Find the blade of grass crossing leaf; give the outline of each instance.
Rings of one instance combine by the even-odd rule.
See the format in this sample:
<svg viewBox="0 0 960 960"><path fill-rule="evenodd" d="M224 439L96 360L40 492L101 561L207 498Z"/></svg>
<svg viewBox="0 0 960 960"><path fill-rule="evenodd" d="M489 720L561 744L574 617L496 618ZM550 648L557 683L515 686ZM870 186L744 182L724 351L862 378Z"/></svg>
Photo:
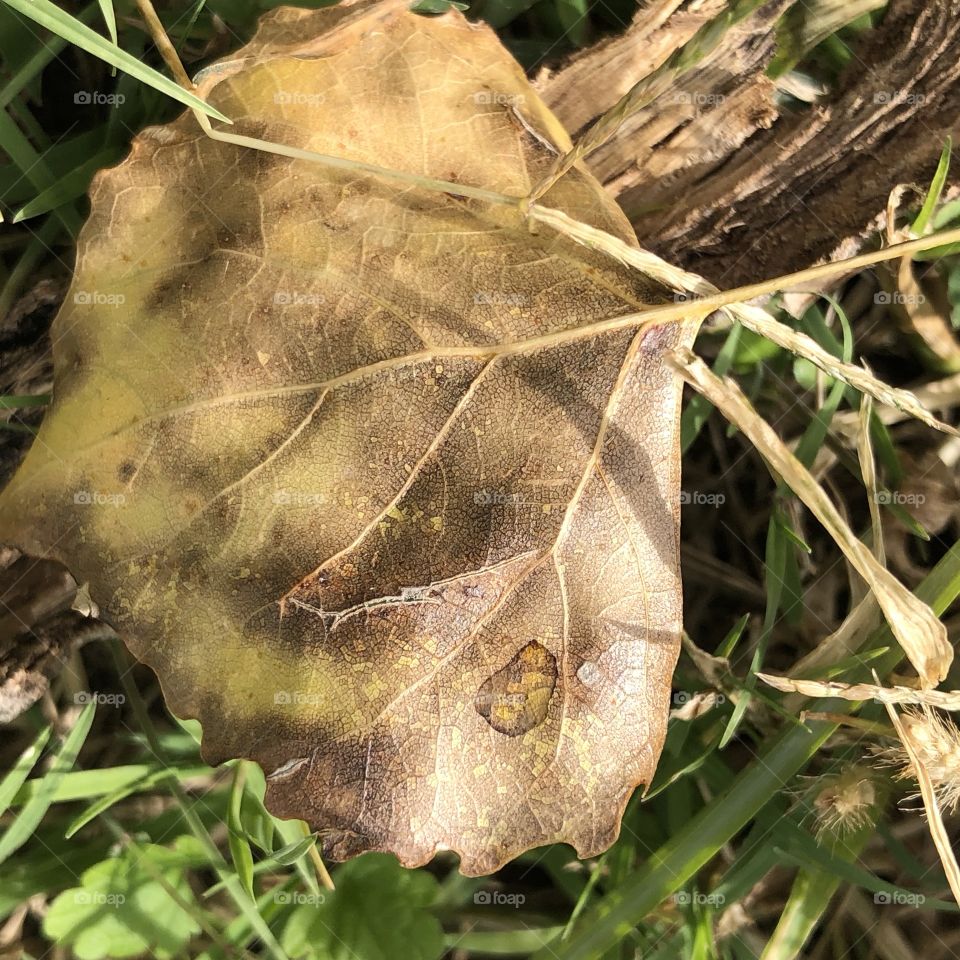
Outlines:
<svg viewBox="0 0 960 960"><path fill-rule="evenodd" d="M917 235L923 235L927 230L946 184L949 171L952 146L952 138L948 137L943 148L933 179L920 212L912 224L912 232Z"/></svg>
<svg viewBox="0 0 960 960"><path fill-rule="evenodd" d="M12 767L0 782L0 816L2 816L10 806L18 792L36 763L52 732L52 726L47 726L41 730L30 746L23 752Z"/></svg>
<svg viewBox="0 0 960 960"><path fill-rule="evenodd" d="M290 866L303 857L316 842L316 836L313 834L291 844L289 844L274 852L270 859L274 862L284 866Z"/></svg>
<svg viewBox="0 0 960 960"><path fill-rule="evenodd" d="M679 832L651 854L631 878L585 913L577 928L563 947L562 960L594 960L627 936L644 917L682 886L751 820L798 774L839 726L835 723L815 722L806 727L793 727L776 738L753 764L743 770L729 789L711 801ZM939 616L960 594L960 544L955 544L915 590L919 599L930 605ZM904 657L902 650L895 645L878 668L881 673L893 669ZM886 625L867 638L872 647L893 639ZM552 942L534 955L533 960L555 960L558 954ZM830 699L811 703L810 710L832 710L838 703ZM850 712L854 704L842 704L838 712Z"/></svg>
<svg viewBox="0 0 960 960"><path fill-rule="evenodd" d="M309 847L307 851L308 856L313 865L319 881L326 889L334 890L335 886L326 866L315 844ZM311 834L308 824L304 821L300 821L302 833L306 836L310 836Z"/></svg>
<svg viewBox="0 0 960 960"><path fill-rule="evenodd" d="M286 851L296 848L302 848L302 852L291 861L307 888L314 894L320 894L320 888L315 872L305 859L315 842L315 835L304 836L304 824L300 821L290 821L275 819L264 807L262 799L265 783L262 772L257 765L248 766L243 804L247 811L247 818L251 807L258 818L270 824L271 839L275 836L280 838L284 844L280 849ZM277 853L277 848L272 846L265 851L273 858ZM252 836L249 826L245 827L248 836ZM244 819L244 823L248 824L250 819Z"/></svg>
<svg viewBox="0 0 960 960"><path fill-rule="evenodd" d="M2 863L31 837L51 804L60 778L71 769L92 725L96 704L92 701L83 708L72 728L56 751L49 770L45 773L38 791L20 811L0 840L0 863Z"/></svg>
<svg viewBox="0 0 960 960"><path fill-rule="evenodd" d="M276 872L278 866L291 866L295 864L296 860L301 858L308 849L314 838L304 838L299 845L299 849L295 850L291 847L288 853L284 855L284 859L290 862L282 863L273 857L255 863L252 871L254 876L258 876L264 873ZM203 896L208 899L223 891L226 885L222 880L205 890ZM320 894L320 887L315 882L315 889L310 888L313 893Z"/></svg>
<svg viewBox="0 0 960 960"><path fill-rule="evenodd" d="M304 835L300 821L281 821L274 818L276 833L285 842L281 850L288 851L297 844L305 843L312 838ZM315 844L309 843L304 848L303 853L294 859L293 864L305 885L313 894L320 894L320 885L313 867L307 860L310 848Z"/></svg>
<svg viewBox="0 0 960 960"><path fill-rule="evenodd" d="M187 106L223 122L232 123L227 117L159 72L149 67L108 41L74 17L60 9L48 0L3 0L13 9L71 43Z"/></svg>

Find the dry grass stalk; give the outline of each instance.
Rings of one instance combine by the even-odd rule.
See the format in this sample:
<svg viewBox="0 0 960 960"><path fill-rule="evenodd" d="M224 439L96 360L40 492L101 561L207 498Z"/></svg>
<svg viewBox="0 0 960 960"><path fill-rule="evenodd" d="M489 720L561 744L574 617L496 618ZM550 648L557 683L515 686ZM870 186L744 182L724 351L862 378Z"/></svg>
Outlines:
<svg viewBox="0 0 960 960"><path fill-rule="evenodd" d="M822 488L766 422L758 414L733 381L719 379L690 349L677 351L668 359L686 381L705 396L740 430L827 530L849 561L870 587L892 630L926 687L933 687L943 680L953 659L953 651L944 625L929 607L915 596L875 559L872 553L855 535Z"/></svg>
<svg viewBox="0 0 960 960"><path fill-rule="evenodd" d="M960 710L960 691L923 690L904 686L886 687L868 683L853 684L835 681L800 680L763 673L756 673L759 678L779 691L790 693L798 693L806 697L834 697L851 701L859 701L871 699L887 704L919 704L950 711Z"/></svg>
<svg viewBox="0 0 960 960"><path fill-rule="evenodd" d="M819 281L840 273L909 255L931 246L960 240L960 230L939 235L935 245L926 237L846 260L819 265L796 273L725 292L698 275L678 268L645 250L636 248L602 231L576 221L560 211L539 207L531 208L530 217L593 249L603 252L671 288L692 297L672 306L656 307L644 312L644 319L663 321L705 316L716 310L725 310L744 326L789 351L807 359L829 376L847 383L878 402L894 407L932 427L955 436L960 435L956 429L932 416L911 392L891 387L861 367L841 361L811 338L775 320L764 310L744 301L803 284Z"/></svg>
<svg viewBox="0 0 960 960"><path fill-rule="evenodd" d="M860 407L858 441L857 447L863 482L868 498L868 502L871 519L871 538L874 554L880 564L886 565L886 560L883 537L879 493L871 438L870 427L873 407L872 398L865 396Z"/></svg>

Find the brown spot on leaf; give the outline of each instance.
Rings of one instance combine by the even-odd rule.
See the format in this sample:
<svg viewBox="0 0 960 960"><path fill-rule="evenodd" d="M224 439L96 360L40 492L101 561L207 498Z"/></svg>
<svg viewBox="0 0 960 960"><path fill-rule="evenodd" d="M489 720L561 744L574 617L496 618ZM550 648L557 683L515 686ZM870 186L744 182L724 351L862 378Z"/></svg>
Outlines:
<svg viewBox="0 0 960 960"><path fill-rule="evenodd" d="M475 703L476 710L496 730L509 736L517 736L525 733L537 726L545 719L550 699L557 681L557 660L540 642L532 641L526 645L503 667L484 682L478 691Z"/></svg>

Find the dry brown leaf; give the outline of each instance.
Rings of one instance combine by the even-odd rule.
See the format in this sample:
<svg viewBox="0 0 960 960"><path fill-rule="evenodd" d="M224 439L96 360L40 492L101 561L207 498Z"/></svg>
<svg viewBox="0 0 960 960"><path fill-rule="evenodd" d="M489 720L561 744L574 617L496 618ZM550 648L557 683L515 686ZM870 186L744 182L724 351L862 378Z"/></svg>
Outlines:
<svg viewBox="0 0 960 960"><path fill-rule="evenodd" d="M680 629L678 558L678 379L662 360L666 351L690 342L694 321L646 321L642 311L664 293L634 271L547 229L532 233L517 211L205 139L189 116L136 137L130 159L97 177L68 303L55 322L55 401L24 464L0 500L1 536L34 555L62 559L138 656L156 670L172 710L202 720L206 758L252 757L268 771L268 806L280 816L306 818L334 859L380 848L418 865L443 848L457 850L468 875L491 871L526 848L565 840L587 857L613 842L630 791L653 776L664 737ZM570 141L490 30L454 14L421 19L393 1L309 11L281 10L264 20L252 44L199 79L199 92L233 119L235 133L522 197ZM545 198L549 206L634 244L628 222L593 179L576 169ZM615 329L581 331L587 324L625 316Z"/></svg>

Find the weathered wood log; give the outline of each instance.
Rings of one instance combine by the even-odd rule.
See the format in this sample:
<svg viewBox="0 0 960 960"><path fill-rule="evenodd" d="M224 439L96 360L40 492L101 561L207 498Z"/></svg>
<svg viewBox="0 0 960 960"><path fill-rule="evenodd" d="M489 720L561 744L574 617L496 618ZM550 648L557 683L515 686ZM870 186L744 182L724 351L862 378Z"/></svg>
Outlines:
<svg viewBox="0 0 960 960"><path fill-rule="evenodd" d="M882 224L887 195L898 182L928 183L947 136L960 131L960 0L893 0L881 26L866 33L835 91L816 107L785 113L774 106L773 85L763 73L774 51L774 26L784 4L771 3L733 32L703 66L692 71L679 89L661 97L624 126L614 140L591 157L589 164L614 191L636 227L641 243L667 259L700 273L725 289L854 252L871 228ZM685 4L655 3L643 9L625 36L582 53L561 70L541 77L543 95L563 121L579 129L589 123L585 99L571 95L575 79L618 71L616 88L605 90L594 115L668 54L665 37L681 43L697 28ZM676 7L670 18L658 21L653 8L663 14ZM630 49L655 51L648 60Z"/></svg>

